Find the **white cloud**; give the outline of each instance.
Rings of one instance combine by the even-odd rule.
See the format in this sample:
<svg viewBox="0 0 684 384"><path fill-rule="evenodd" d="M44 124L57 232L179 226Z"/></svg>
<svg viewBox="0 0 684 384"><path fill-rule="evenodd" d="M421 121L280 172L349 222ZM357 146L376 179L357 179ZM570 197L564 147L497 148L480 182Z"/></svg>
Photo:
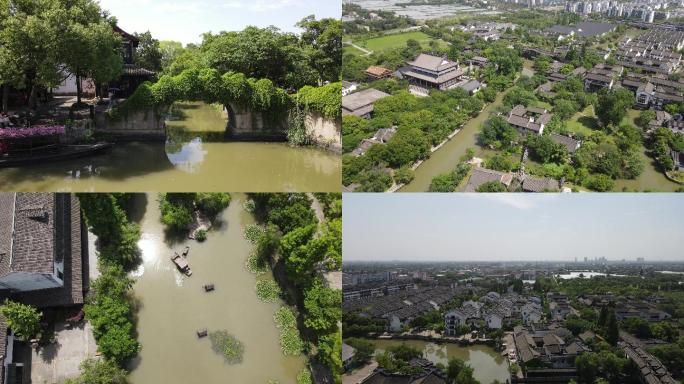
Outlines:
<svg viewBox="0 0 684 384"><path fill-rule="evenodd" d="M272 11L289 7L304 5L302 0L250 0L252 1L244 0L228 0L223 2L219 5L224 8L241 9L256 12L263 12Z"/></svg>
<svg viewBox="0 0 684 384"><path fill-rule="evenodd" d="M533 194L511 193L487 193L483 194L468 194L473 197L482 197L503 205L522 210L527 210L535 208L541 203L552 201L558 199L558 194Z"/></svg>

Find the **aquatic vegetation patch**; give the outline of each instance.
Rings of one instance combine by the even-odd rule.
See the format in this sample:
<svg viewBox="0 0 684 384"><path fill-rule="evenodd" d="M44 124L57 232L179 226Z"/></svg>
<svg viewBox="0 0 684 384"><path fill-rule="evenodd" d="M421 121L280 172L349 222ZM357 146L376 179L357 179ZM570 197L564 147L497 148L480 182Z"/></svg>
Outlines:
<svg viewBox="0 0 684 384"><path fill-rule="evenodd" d="M256 292L259 299L265 302L273 303L278 299L281 293L280 287L278 285L275 281L270 279L264 280L258 280L256 283Z"/></svg>
<svg viewBox="0 0 684 384"><path fill-rule="evenodd" d="M274 320L276 324L276 327L280 329L280 336L279 338L281 346L281 350L284 355L297 355L301 353L304 347L304 343L301 338L297 328L296 315L291 308L283 306L278 309L274 315Z"/></svg>
<svg viewBox="0 0 684 384"><path fill-rule="evenodd" d="M298 373L297 378L297 384L312 384L312 380L311 375L309 370L305 367Z"/></svg>
<svg viewBox="0 0 684 384"><path fill-rule="evenodd" d="M228 364L237 364L242 362L244 351L244 345L237 338L230 334L225 330L217 330L209 334L213 350L217 353L222 355Z"/></svg>
<svg viewBox="0 0 684 384"><path fill-rule="evenodd" d="M291 355L293 356L301 354L304 347L304 343L301 338L299 332L296 328L290 328L281 330L280 337L281 350L284 355Z"/></svg>
<svg viewBox="0 0 684 384"><path fill-rule="evenodd" d="M296 328L296 316L294 312L291 308L283 306L278 309L274 315L274 320L276 325L279 329Z"/></svg>
<svg viewBox="0 0 684 384"><path fill-rule="evenodd" d="M262 258L258 257L255 253L252 253L247 259L245 263L246 268L249 272L257 275L258 276L264 274L266 271L266 266Z"/></svg>
<svg viewBox="0 0 684 384"><path fill-rule="evenodd" d="M195 235L195 239L199 242L204 242L207 238L207 231L204 229L200 229L196 231Z"/></svg>
<svg viewBox="0 0 684 384"><path fill-rule="evenodd" d="M255 244L257 243L259 239L263 234L264 230L261 226L254 224L250 224L244 228L243 234L245 239L249 241L250 243Z"/></svg>
<svg viewBox="0 0 684 384"><path fill-rule="evenodd" d="M243 207L245 210L246 211L250 213L254 213L256 208L256 205L254 201L255 200L249 199L243 203Z"/></svg>

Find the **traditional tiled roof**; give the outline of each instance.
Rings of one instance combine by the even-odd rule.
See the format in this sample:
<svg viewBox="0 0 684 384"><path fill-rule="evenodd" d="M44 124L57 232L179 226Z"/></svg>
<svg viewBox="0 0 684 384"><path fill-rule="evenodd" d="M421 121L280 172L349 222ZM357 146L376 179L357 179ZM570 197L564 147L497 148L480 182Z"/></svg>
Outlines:
<svg viewBox="0 0 684 384"><path fill-rule="evenodd" d="M422 53L414 60L408 64L420 68L426 69L432 71L439 72L459 65L456 62L440 57Z"/></svg>
<svg viewBox="0 0 684 384"><path fill-rule="evenodd" d="M475 168L472 172L464 191L467 192L475 192L478 187L483 184L488 182L495 181L501 182L503 184L509 186L512 180L512 174L484 168Z"/></svg>
<svg viewBox="0 0 684 384"><path fill-rule="evenodd" d="M14 300L40 307L47 307L80 304L84 303L84 293L88 285L87 244L78 200L73 194L29 193L17 193L16 197L15 242L19 253L14 252L10 271L16 271L49 274L54 274L54 260L63 261L64 265L63 287L20 292L4 292L0 298L10 297ZM32 217L43 217L43 211L50 211L46 223ZM4 207L7 200L5 197L0 203L0 211L4 211ZM28 251L32 255L25 255Z"/></svg>
<svg viewBox="0 0 684 384"><path fill-rule="evenodd" d="M343 114L352 114L360 116L372 111L373 105L374 102L382 98L389 96L387 93L371 88L362 91L353 93L343 97L342 100Z"/></svg>
<svg viewBox="0 0 684 384"><path fill-rule="evenodd" d="M355 349L349 345L343 342L342 347L342 361L346 361L351 359L354 357L355 353Z"/></svg>
<svg viewBox="0 0 684 384"><path fill-rule="evenodd" d="M560 135L555 133L549 135L551 140L557 143L564 145L567 149L569 153L573 153L579 147L580 141L570 137L564 135Z"/></svg>
<svg viewBox="0 0 684 384"><path fill-rule="evenodd" d="M52 274L54 270L54 262L56 258L56 248L62 249L55 242L55 230L65 223L57 222L54 195L46 193L18 193L16 197L16 202L14 212L14 233L10 266L11 272L25 272L47 274Z"/></svg>
<svg viewBox="0 0 684 384"><path fill-rule="evenodd" d="M369 75L376 77L384 77L392 75L392 71L386 68L379 66L371 66L367 68L365 72Z"/></svg>
<svg viewBox="0 0 684 384"><path fill-rule="evenodd" d="M552 178L547 177L539 178L527 176L523 181L522 186L522 190L529 192L537 192L556 191L560 189L560 185L558 181Z"/></svg>
<svg viewBox="0 0 684 384"><path fill-rule="evenodd" d="M146 76L144 77L152 76L156 75L156 72L145 69L137 66L133 64L125 64L123 68L123 75L134 76Z"/></svg>

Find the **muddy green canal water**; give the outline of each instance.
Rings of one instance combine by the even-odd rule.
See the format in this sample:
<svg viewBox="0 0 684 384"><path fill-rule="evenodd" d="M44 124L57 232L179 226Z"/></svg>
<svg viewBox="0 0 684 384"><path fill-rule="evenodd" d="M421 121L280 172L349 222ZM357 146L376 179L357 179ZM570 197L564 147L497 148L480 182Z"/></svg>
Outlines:
<svg viewBox="0 0 684 384"><path fill-rule="evenodd" d="M340 188L341 164L339 156L333 153L312 147L292 147L285 143L227 142L224 137L227 122L220 112L211 106L200 103L183 103L174 106L180 117L167 122L169 136L166 143L133 142L116 144L108 153L87 158L14 168L0 169L0 190L23 191L104 191L142 192L149 191L305 191L338 192Z"/></svg>
<svg viewBox="0 0 684 384"><path fill-rule="evenodd" d="M273 320L273 314L281 303L265 303L257 299L255 291L256 277L247 271L244 264L252 246L243 238L243 227L254 222L253 218L241 207L245 196L234 193L230 206L221 216L221 223L209 232L208 239L203 243L181 239L168 239L159 221L157 195L149 194L138 205L140 211L142 262L138 270L131 273L135 276L134 294L139 304L137 315L138 339L143 347L140 354L131 364L130 384L162 383L172 384L203 383L265 383L271 379L283 384L295 383L297 374L305 365L305 357L286 357L281 353L278 332ZM244 343L244 354L242 364L230 365L212 350L209 338L198 339L195 332L204 328L214 330L224 329ZM168 258L173 251L182 251L187 244L191 247L187 260L193 274L189 277L180 274ZM206 294L201 286L208 283L215 283L215 291Z"/></svg>
<svg viewBox="0 0 684 384"><path fill-rule="evenodd" d="M423 357L435 363L447 364L450 358L458 358L464 361L474 369L474 376L481 384L488 384L498 380L505 383L510 377L508 371L508 364L506 359L489 346L481 345L476 345L464 347L456 344L450 343L439 344L431 342L415 340L372 340L376 347L376 354L383 351L389 347L399 345L404 343L422 351Z"/></svg>

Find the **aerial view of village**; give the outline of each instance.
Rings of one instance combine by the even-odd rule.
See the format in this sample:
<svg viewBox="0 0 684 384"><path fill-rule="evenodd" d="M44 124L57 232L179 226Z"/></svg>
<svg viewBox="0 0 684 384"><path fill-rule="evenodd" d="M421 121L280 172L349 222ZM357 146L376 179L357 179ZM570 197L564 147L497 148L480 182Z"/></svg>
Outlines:
<svg viewBox="0 0 684 384"><path fill-rule="evenodd" d="M271 192L340 191L341 85L339 77L342 51L339 2L285 4L280 2L237 5L220 2L177 4L147 0L144 7L131 0L28 1L0 0L0 190L9 191L135 192L156 191L232 191Z"/></svg>
<svg viewBox="0 0 684 384"><path fill-rule="evenodd" d="M340 383L341 363L341 194L204 193L115 194L21 193L0 193L0 383L134 384L139 383Z"/></svg>
<svg viewBox="0 0 684 384"><path fill-rule="evenodd" d="M684 85L681 62L684 45L684 5L678 1L646 0L612 1L504 0L348 0L343 3L342 115L343 189L348 192L483 192L684 191Z"/></svg>
<svg viewBox="0 0 684 384"><path fill-rule="evenodd" d="M675 384L684 380L684 258L682 254L684 202L674 194L641 195L567 194L484 194L468 195L442 194L344 194L343 267L343 384L401 383L474 383Z"/></svg>

